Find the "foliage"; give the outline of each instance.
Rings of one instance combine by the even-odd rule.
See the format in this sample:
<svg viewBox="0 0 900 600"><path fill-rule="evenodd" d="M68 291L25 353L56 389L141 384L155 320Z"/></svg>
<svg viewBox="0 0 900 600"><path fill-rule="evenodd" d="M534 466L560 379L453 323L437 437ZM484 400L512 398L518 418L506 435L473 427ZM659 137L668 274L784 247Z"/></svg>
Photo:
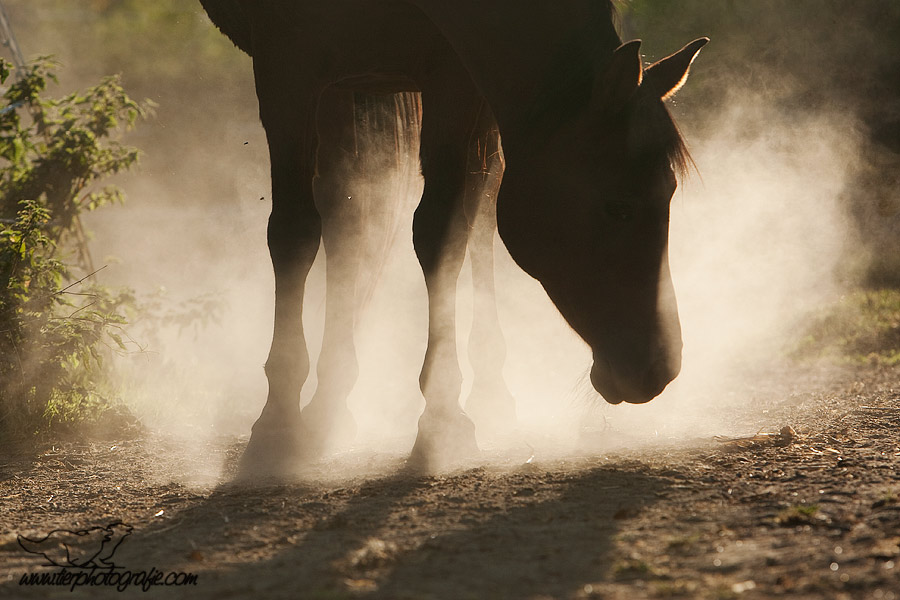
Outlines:
<svg viewBox="0 0 900 600"><path fill-rule="evenodd" d="M190 332L196 339L207 326L220 322L226 308L221 292L207 292L192 297L180 298L172 297L166 288L159 288L155 292L141 296L135 306L136 310L132 322L137 326L141 341L152 346L163 345L159 335L166 329L174 330L180 336Z"/></svg>
<svg viewBox="0 0 900 600"><path fill-rule="evenodd" d="M80 273L78 265L91 271L86 253L76 253L85 240L78 215L123 200L122 192L114 186L96 187L103 179L132 167L138 159L138 151L111 138L118 130L130 128L148 109L129 99L116 77L105 78L98 86L57 99L43 98L48 82L55 80L53 61L42 59L27 67L3 94L4 107L0 110L0 279L0 432L22 434L77 420L93 420L112 406L97 387L105 353L126 350L124 308L133 302L131 291L113 291L87 281L94 272ZM0 83L6 83L11 67L0 59Z"/></svg>
<svg viewBox="0 0 900 600"><path fill-rule="evenodd" d="M804 337L793 353L795 358L807 359L824 357L841 362L900 365L900 290L886 289L882 290L863 290L848 294L838 302L815 315L808 326Z"/></svg>
<svg viewBox="0 0 900 600"><path fill-rule="evenodd" d="M817 504L808 505L800 504L783 509L775 518L775 523L782 526L791 527L801 525L806 525L815 524L818 520L822 518Z"/></svg>
<svg viewBox="0 0 900 600"><path fill-rule="evenodd" d="M77 80L101 73L126 73L129 90L138 89L143 93L182 93L182 87L240 83L246 78L247 72L236 66L234 61L246 65L250 60L234 50L234 46L211 25L199 0L94 0L76 3L69 0L4 0L5 5L25 55L33 48L44 48L63 58L67 66L64 80Z"/></svg>
<svg viewBox="0 0 900 600"><path fill-rule="evenodd" d="M137 134L143 154L141 161L143 173L165 173L165 177L153 177L153 205L178 210L189 193L192 207L207 204L219 208L242 198L234 192L247 184L232 160L210 160L210 148L217 152L238 148L242 160L266 161L264 138L259 118L250 60L211 24L198 0L95 0L80 2L69 0L3 0L23 53L29 58L35 52L52 53L66 68L59 72L60 88L67 92L100 80L101 75L122 72L122 81L133 97L153 99L159 106L153 120L142 124ZM125 189L136 190L131 175L118 178ZM137 262L129 252L118 251L130 264ZM132 191L132 201L139 204L143 200Z"/></svg>

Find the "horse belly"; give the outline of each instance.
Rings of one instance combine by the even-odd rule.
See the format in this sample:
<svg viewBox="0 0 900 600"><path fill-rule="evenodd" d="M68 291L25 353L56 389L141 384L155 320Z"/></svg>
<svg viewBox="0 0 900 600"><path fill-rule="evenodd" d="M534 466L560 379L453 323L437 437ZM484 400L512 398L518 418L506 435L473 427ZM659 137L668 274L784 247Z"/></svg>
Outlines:
<svg viewBox="0 0 900 600"><path fill-rule="evenodd" d="M453 54L449 44L421 11L406 2L395 0L331 0L325 9L320 6L314 9L302 20L308 33L307 45L312 44L311 53L318 56L319 74L326 82L341 88L378 93L418 91L421 83Z"/></svg>

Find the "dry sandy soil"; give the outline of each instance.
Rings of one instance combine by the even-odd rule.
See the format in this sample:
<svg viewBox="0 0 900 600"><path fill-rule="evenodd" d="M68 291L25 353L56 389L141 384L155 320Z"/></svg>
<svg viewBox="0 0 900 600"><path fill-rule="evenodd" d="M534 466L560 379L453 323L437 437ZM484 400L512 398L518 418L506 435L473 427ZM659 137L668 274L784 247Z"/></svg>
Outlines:
<svg viewBox="0 0 900 600"><path fill-rule="evenodd" d="M797 598L900 599L900 379L896 370L870 368L847 370L785 371L741 392L747 403L732 418L747 439L663 440L624 450L603 450L603 439L618 432L594 431L576 453L567 457L487 452L478 462L438 476L406 472L401 455L353 451L310 465L306 483L248 488L227 482L243 443L229 438L209 443L209 457L227 455L226 472L203 485L183 483L187 469L176 441L145 433L125 439L62 444L25 452L7 448L0 456L0 595L21 598L141 595L211 598L279 597L304 598ZM105 526L119 520L134 528L113 554L120 582L130 573L132 585L121 592L110 585L21 585L22 576L63 571L19 546L17 534L39 540L57 529L76 531ZM190 585L141 587L141 571L176 576L197 575ZM90 547L91 537L55 532L48 543L58 561L61 537ZM109 568L68 569L69 577L99 583Z"/></svg>

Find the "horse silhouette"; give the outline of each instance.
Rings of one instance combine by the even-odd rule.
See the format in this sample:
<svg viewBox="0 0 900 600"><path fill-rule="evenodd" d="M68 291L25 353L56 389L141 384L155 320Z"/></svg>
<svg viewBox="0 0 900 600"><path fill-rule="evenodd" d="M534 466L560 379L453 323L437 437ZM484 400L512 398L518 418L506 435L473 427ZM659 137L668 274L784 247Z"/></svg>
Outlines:
<svg viewBox="0 0 900 600"><path fill-rule="evenodd" d="M707 38L695 40L674 54L645 68L638 39L623 44L613 24L613 5L607 0L556 0L548 3L505 0L370 0L288 1L200 0L213 22L252 58L260 114L271 158L272 210L268 226L268 243L275 276L275 330L265 369L269 385L268 398L241 462L245 474L276 473L328 445L330 432L350 436L355 429L345 401L357 377L350 284L330 264L347 262L348 219L329 202L342 194L340 160L353 142L353 101L360 94L414 94L421 103L420 162L425 187L413 220L413 245L425 277L429 312L428 341L419 382L426 403L410 461L427 466L441 466L451 457L477 453L474 424L458 403L462 384L455 335L456 282L467 250L472 256L474 285L486 299L476 304L469 350L476 378L465 410L474 413L497 401L508 419L515 418L512 398L501 374L506 354L493 300L492 239L496 227L515 263L540 282L565 319L592 349L590 381L609 403L643 403L658 395L680 370L682 339L667 257L669 202L690 157L664 102L684 84L691 64ZM316 395L301 412L298 401L310 367L302 321L304 283L322 239L327 257L325 330ZM401 129L419 126L418 116L398 114ZM474 176L469 168L473 154L485 164Z"/></svg>
<svg viewBox="0 0 900 600"><path fill-rule="evenodd" d="M85 530L73 531L61 529L53 530L41 539L27 538L21 535L17 536L19 545L28 552L44 556L51 564L60 567L88 568L93 567L114 567L112 560L113 554L121 543L134 529L130 526L116 521L105 527L93 527Z"/></svg>

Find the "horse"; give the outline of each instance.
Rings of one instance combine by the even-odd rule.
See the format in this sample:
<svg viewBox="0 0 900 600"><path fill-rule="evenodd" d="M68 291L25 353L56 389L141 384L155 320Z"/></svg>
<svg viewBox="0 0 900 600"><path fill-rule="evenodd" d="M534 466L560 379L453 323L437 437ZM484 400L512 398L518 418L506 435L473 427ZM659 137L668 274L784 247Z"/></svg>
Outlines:
<svg viewBox="0 0 900 600"><path fill-rule="evenodd" d="M242 459L244 473L275 473L321 449L328 429L352 423L345 401L357 373L346 289L327 283L325 338L319 363L343 365L319 384L314 398L301 412L298 398L311 368L302 325L304 285L322 239L329 262L346 237L328 230L324 199L336 189L334 156L347 127L347 111L339 108L346 93L415 93L421 101L420 164L425 187L413 218L413 245L426 282L429 320L427 345L419 382L425 405L409 462L433 467L477 452L474 424L459 403L462 382L455 336L456 283L468 247L478 287L493 289L488 257L494 230L470 226L474 214L487 215L516 264L539 282L567 322L590 347L593 360L589 380L607 403L645 403L658 395L679 373L683 340L667 257L669 206L678 178L691 162L684 142L664 103L685 83L691 63L708 39L700 38L646 68L642 62L639 39L623 43L616 30L612 0L561 0L523 3L517 0L307 0L199 0L214 24L252 59L260 116L270 151L272 200L267 237L275 278L274 333L265 371L270 389ZM467 166L474 146L500 149L487 155L499 194L467 185ZM488 351L481 365L485 402L511 398L500 373L503 350ZM475 310L479 342L501 338L495 309Z"/></svg>

